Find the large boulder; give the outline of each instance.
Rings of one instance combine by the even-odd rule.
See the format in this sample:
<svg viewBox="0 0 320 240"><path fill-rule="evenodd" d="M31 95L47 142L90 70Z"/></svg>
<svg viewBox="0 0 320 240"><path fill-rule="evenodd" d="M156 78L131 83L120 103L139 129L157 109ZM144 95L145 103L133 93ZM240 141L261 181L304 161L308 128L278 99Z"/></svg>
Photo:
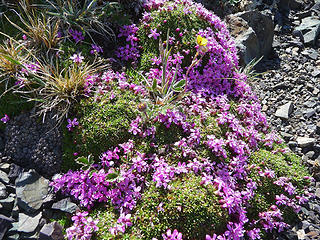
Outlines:
<svg viewBox="0 0 320 240"><path fill-rule="evenodd" d="M240 65L244 65L248 64L251 60L259 58L263 56L267 57L272 48L272 45L274 33L274 27L273 22L271 18L263 14L257 10L247 11L234 14L227 16L226 20L232 36L235 38L236 45L239 51L240 61Z"/></svg>

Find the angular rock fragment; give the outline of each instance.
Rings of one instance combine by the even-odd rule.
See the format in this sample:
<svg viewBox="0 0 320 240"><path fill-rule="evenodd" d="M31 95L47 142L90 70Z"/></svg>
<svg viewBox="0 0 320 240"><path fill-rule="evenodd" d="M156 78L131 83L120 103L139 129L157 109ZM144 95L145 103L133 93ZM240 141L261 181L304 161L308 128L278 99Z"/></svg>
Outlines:
<svg viewBox="0 0 320 240"><path fill-rule="evenodd" d="M276 117L279 117L285 119L289 119L289 117L293 110L293 104L291 101L281 106L278 109L275 114Z"/></svg>
<svg viewBox="0 0 320 240"><path fill-rule="evenodd" d="M16 180L16 190L18 202L18 206L28 212L34 212L39 209L40 209L46 196L47 196L49 187L49 181L41 176L33 170L28 171L30 172L25 172L20 175Z"/></svg>
<svg viewBox="0 0 320 240"><path fill-rule="evenodd" d="M64 238L63 233L63 229L61 225L57 222L51 222L53 223L46 224L43 226L40 232L39 236L39 240L60 240Z"/></svg>

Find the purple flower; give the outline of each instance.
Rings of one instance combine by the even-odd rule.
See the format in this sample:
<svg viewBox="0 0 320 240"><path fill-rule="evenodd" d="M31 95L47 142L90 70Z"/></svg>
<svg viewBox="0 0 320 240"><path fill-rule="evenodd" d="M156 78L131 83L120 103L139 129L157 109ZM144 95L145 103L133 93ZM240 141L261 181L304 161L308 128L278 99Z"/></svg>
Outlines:
<svg viewBox="0 0 320 240"><path fill-rule="evenodd" d="M103 52L103 51L102 47L101 47L97 45L93 44L91 45L92 49L90 52L92 54L104 53Z"/></svg>
<svg viewBox="0 0 320 240"><path fill-rule="evenodd" d="M75 42L78 43L84 40L84 37L81 31L77 31L77 30L70 29L69 32Z"/></svg>
<svg viewBox="0 0 320 240"><path fill-rule="evenodd" d="M161 34L157 33L157 29L150 29L150 33L151 32L148 36L150 39L152 37L156 40L160 35Z"/></svg>
<svg viewBox="0 0 320 240"><path fill-rule="evenodd" d="M82 63L84 58L81 54L80 52L79 54L75 54L69 58L72 60L73 60L73 62L78 64Z"/></svg>
<svg viewBox="0 0 320 240"><path fill-rule="evenodd" d="M2 119L1 117L1 121L4 123L7 123L10 119L8 115L6 113Z"/></svg>
<svg viewBox="0 0 320 240"><path fill-rule="evenodd" d="M74 120L68 119L67 120L68 124L66 125L68 126L66 126L69 131L72 131L74 127L75 127L79 125L79 121L78 123L77 118L72 119Z"/></svg>

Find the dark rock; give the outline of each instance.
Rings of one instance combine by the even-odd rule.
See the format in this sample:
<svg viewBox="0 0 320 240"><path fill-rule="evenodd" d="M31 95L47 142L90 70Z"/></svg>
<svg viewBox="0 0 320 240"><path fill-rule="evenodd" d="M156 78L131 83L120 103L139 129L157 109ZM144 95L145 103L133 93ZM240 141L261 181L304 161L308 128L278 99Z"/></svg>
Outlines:
<svg viewBox="0 0 320 240"><path fill-rule="evenodd" d="M34 111L28 113L24 113L12 119L7 124L5 132L6 144L4 152L6 155L11 157L13 162L25 168L34 169L42 175L46 177L50 177L61 170L60 169L62 158L62 135L59 128L54 128L58 125L52 114L48 114L44 123L40 123Z"/></svg>
<svg viewBox="0 0 320 240"><path fill-rule="evenodd" d="M12 223L14 220L3 215L0 215L0 240L4 239L4 237L6 233L10 228L12 224Z"/></svg>
<svg viewBox="0 0 320 240"><path fill-rule="evenodd" d="M268 16L267 16L256 10L252 11L241 12L234 15L237 17L240 17L244 19L253 30L257 36L259 43L259 55L256 57L258 58L261 56L268 56L272 48L272 45L274 33L274 27L272 19Z"/></svg>
<svg viewBox="0 0 320 240"><path fill-rule="evenodd" d="M41 216L42 218L42 214L41 212L35 215L27 215L23 213L19 213L19 221L18 230L19 232L28 233L34 233L38 226L40 222Z"/></svg>
<svg viewBox="0 0 320 240"><path fill-rule="evenodd" d="M79 208L78 207L74 202L73 204L70 200L70 198L66 198L57 202L52 205L52 209L58 210L72 214L76 212Z"/></svg>
<svg viewBox="0 0 320 240"><path fill-rule="evenodd" d="M289 102L279 107L275 114L276 117L279 117L284 119L288 119L290 114L292 113L293 109L293 103L291 102Z"/></svg>
<svg viewBox="0 0 320 240"><path fill-rule="evenodd" d="M23 172L23 168L22 168L19 166L15 164L11 164L10 169L8 176L11 182L14 182L17 177Z"/></svg>
<svg viewBox="0 0 320 240"><path fill-rule="evenodd" d="M7 212L11 212L12 209L14 205L15 198L15 194L10 194L8 197L8 198L0 200L0 212L2 213Z"/></svg>
<svg viewBox="0 0 320 240"><path fill-rule="evenodd" d="M283 235L285 236L285 239L296 240L298 240L298 236L296 232L290 229L289 229L282 234Z"/></svg>
<svg viewBox="0 0 320 240"><path fill-rule="evenodd" d="M47 196L49 187L49 181L41 176L33 170L28 171L30 172L25 172L20 175L16 180L16 190L18 202L19 207L23 209L28 212L34 212L39 209L40 209L46 196Z"/></svg>
<svg viewBox="0 0 320 240"><path fill-rule="evenodd" d="M51 222L53 223L46 224L43 226L40 232L39 236L39 240L60 240L64 238L62 230L63 230L62 226L57 222Z"/></svg>
<svg viewBox="0 0 320 240"><path fill-rule="evenodd" d="M235 38L235 43L238 50L240 64L243 66L247 64L255 58L259 56L260 55L259 50L259 44L258 39L255 33L251 27L249 27L245 20L239 17L233 16L235 15L229 15L231 16L227 16L227 23L230 30L231 35Z"/></svg>

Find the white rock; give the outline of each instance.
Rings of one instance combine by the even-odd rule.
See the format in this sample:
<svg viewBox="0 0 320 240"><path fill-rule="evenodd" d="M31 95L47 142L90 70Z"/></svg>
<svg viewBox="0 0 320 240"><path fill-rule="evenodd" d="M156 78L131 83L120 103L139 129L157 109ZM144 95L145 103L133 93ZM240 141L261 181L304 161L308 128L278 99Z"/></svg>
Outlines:
<svg viewBox="0 0 320 240"><path fill-rule="evenodd" d="M315 144L316 140L315 138L302 137L298 137L297 139L297 143L299 147L305 147L310 146Z"/></svg>

